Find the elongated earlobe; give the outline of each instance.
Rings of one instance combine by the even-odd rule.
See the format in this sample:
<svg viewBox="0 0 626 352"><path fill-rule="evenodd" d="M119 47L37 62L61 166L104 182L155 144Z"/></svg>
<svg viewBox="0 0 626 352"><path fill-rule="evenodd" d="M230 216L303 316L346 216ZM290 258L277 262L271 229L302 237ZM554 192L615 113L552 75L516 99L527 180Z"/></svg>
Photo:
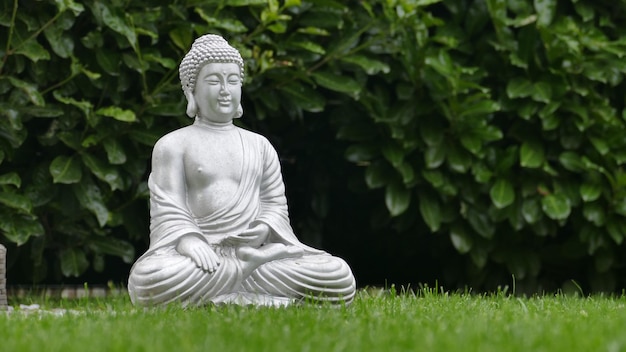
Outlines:
<svg viewBox="0 0 626 352"><path fill-rule="evenodd" d="M195 100L192 93L190 91L186 90L185 90L184 94L186 98L188 103L187 105L186 114L191 118L195 118L197 114L197 108Z"/></svg>
<svg viewBox="0 0 626 352"><path fill-rule="evenodd" d="M236 118L241 118L243 115L243 108L241 104L240 104L237 109L237 111L235 117Z"/></svg>

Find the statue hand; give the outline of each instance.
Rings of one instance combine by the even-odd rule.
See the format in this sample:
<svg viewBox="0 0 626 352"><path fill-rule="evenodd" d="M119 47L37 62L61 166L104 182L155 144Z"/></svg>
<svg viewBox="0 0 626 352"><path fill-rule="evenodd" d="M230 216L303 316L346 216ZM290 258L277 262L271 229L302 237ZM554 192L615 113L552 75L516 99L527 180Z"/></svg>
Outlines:
<svg viewBox="0 0 626 352"><path fill-rule="evenodd" d="M220 264L219 258L215 252L208 243L196 235L192 234L188 234L180 238L176 247L176 250L182 255L189 257L196 265L198 267L207 272L211 273L215 272Z"/></svg>
<svg viewBox="0 0 626 352"><path fill-rule="evenodd" d="M259 247L266 240L269 235L270 231L270 227L266 224L262 223L258 223L258 224L236 235L230 236L224 239L223 243L228 245L235 246L242 246L242 245L254 247Z"/></svg>

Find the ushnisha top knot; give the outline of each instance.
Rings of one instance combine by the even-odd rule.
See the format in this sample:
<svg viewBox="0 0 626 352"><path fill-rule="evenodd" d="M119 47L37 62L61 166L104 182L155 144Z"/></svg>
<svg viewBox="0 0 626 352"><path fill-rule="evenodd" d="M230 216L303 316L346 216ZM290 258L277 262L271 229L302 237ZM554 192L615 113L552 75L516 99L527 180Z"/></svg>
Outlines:
<svg viewBox="0 0 626 352"><path fill-rule="evenodd" d="M201 68L208 63L236 63L240 68L241 78L243 81L244 75L244 65L243 60L238 50L228 44L228 43L222 36L211 34L206 34L196 39L188 53L184 57L179 67L179 75L183 91L193 92L198 74Z"/></svg>

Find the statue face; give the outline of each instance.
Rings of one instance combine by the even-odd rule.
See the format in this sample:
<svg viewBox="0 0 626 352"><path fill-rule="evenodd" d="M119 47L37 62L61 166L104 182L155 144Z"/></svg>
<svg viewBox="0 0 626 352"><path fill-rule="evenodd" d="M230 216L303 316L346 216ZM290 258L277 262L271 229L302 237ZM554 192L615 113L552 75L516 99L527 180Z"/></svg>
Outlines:
<svg viewBox="0 0 626 352"><path fill-rule="evenodd" d="M239 65L232 63L207 63L200 71L197 78L193 94L198 110L197 117L213 122L228 122L235 118L241 99L241 87L242 83Z"/></svg>

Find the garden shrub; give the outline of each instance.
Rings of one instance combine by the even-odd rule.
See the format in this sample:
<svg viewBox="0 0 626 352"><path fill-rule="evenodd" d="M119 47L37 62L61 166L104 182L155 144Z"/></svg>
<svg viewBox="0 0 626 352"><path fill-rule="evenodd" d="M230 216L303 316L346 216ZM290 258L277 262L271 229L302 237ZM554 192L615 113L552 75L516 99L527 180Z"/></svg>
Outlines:
<svg viewBox="0 0 626 352"><path fill-rule="evenodd" d="M530 288L556 288L572 277L600 290L624 287L624 235L626 231L626 177L621 165L626 161L624 130L625 15L621 2L581 0L415 0L334 1L330 0L146 1L142 2L53 0L5 1L0 19L0 107L0 228L4 243L12 245L14 268L35 280L83 275L89 266L102 272L110 255L131 263L144 246L148 236L147 177L152 144L163 134L188 123L177 75L177 65L195 37L210 32L222 34L240 49L247 65L243 124L268 136L279 149L286 175L294 224L308 242L341 241L355 243L354 252L368 247L366 232L385 235L384 243L397 243L381 262L402 255L405 246L431 244L434 255L450 255L438 273L446 283L487 288L514 280ZM347 220L337 215L337 203L356 209ZM422 266L404 268L419 277ZM352 227L341 222L361 222Z"/></svg>

